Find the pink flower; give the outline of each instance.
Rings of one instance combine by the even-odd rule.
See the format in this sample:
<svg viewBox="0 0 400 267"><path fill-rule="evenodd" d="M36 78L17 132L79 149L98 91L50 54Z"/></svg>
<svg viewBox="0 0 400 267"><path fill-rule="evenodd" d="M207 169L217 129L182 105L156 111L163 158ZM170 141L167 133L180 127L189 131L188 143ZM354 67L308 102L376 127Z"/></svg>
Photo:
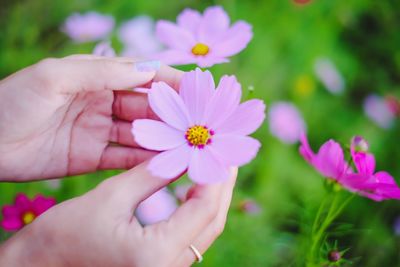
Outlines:
<svg viewBox="0 0 400 267"><path fill-rule="evenodd" d="M104 41L99 43L98 43L93 50L92 54L100 56L111 57L115 57L116 55L115 51L112 47L109 41Z"/></svg>
<svg viewBox="0 0 400 267"><path fill-rule="evenodd" d="M3 219L0 224L3 229L7 231L16 231L20 229L26 225L31 223L37 217L56 204L55 198L46 198L38 194L31 202L25 194L20 193L16 195L14 205L6 205L2 207L2 211Z"/></svg>
<svg viewBox="0 0 400 267"><path fill-rule="evenodd" d="M269 123L270 132L275 136L285 143L289 144L293 144L299 141L301 135L306 129L305 123L300 113L296 107L292 104L288 102L275 102L270 108L268 113Z"/></svg>
<svg viewBox="0 0 400 267"><path fill-rule="evenodd" d="M75 13L68 17L64 24L62 30L73 40L77 42L84 42L97 41L106 38L112 30L114 26L114 18L111 16L103 15L96 12L90 12L83 14Z"/></svg>
<svg viewBox="0 0 400 267"><path fill-rule="evenodd" d="M261 207L255 200L251 199L246 199L242 201L239 206L240 210L245 213L251 215L257 215L261 213L262 212L262 208Z"/></svg>
<svg viewBox="0 0 400 267"><path fill-rule="evenodd" d="M326 88L329 91L334 94L337 94L343 92L345 88L345 83L344 79L331 60L326 58L319 58L315 63L315 67L314 67L316 75Z"/></svg>
<svg viewBox="0 0 400 267"><path fill-rule="evenodd" d="M369 187L369 189L364 191L358 192L362 195L372 199L376 201L381 201L387 199L400 199L400 190L396 183L394 179L389 173L384 171L380 171L375 173L375 158L372 154L361 151L357 151L352 144L351 151L352 159L357 170L357 173L349 175L349 179L360 180L365 181L365 186Z"/></svg>
<svg viewBox="0 0 400 267"><path fill-rule="evenodd" d="M376 201L380 201L386 199L400 199L400 192L393 178L386 172L381 172L375 173L375 160L373 155L362 152L356 152L353 146L351 150L352 158L357 170L356 174L345 160L343 151L341 147L337 142L330 140L321 146L317 154L312 151L308 143L306 136L302 134L301 145L299 150L301 155L320 173L327 178L339 184L350 191L355 192L363 196L367 197Z"/></svg>
<svg viewBox="0 0 400 267"><path fill-rule="evenodd" d="M230 19L222 7L218 6L206 8L203 14L191 9L186 9L177 17L177 24L162 20L157 23L156 30L156 34L161 42L169 49L159 54L157 58L167 64L178 65L190 64L194 63L201 67L209 67L221 63L229 62L228 57L235 55L245 48L253 36L251 25L243 21L239 21L230 26Z"/></svg>
<svg viewBox="0 0 400 267"><path fill-rule="evenodd" d="M214 183L226 180L229 176L229 166L241 166L251 161L256 156L261 144L255 139L247 136L256 130L264 120L265 104L260 100L251 100L240 104L241 92L241 86L234 76L223 76L216 90L213 78L210 72L197 69L184 75L181 82L179 94L164 82L153 83L148 95L150 107L160 117L162 121L143 119L137 120L133 122L132 132L137 143L148 150L164 151L153 158L149 164L149 170L155 175L167 179L175 178L187 169L189 177L195 182L202 184Z"/></svg>
<svg viewBox="0 0 400 267"><path fill-rule="evenodd" d="M136 210L136 215L139 221L144 225L148 225L157 223L161 221L169 219L169 218L178 207L177 202L173 195L169 192L167 188L163 188L155 193L145 200L139 204Z"/></svg>
<svg viewBox="0 0 400 267"><path fill-rule="evenodd" d="M382 128L387 129L391 128L393 125L395 117L395 115L388 104L383 97L378 96L379 95L374 95L370 95L365 99L364 104L364 111L367 116L379 126Z"/></svg>
<svg viewBox="0 0 400 267"><path fill-rule="evenodd" d="M156 36L155 31L155 24L152 18L147 16L139 16L124 23L120 28L118 32L119 38L124 45L124 48L122 54L123 56L132 57L148 57L156 53L161 51L162 46Z"/></svg>

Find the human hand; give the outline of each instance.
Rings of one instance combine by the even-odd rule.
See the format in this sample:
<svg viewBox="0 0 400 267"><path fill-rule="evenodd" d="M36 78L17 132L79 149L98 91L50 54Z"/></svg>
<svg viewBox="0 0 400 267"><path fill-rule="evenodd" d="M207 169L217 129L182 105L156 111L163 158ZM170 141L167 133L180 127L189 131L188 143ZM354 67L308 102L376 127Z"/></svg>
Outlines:
<svg viewBox="0 0 400 267"><path fill-rule="evenodd" d="M181 72L165 66L157 71L138 71L138 64L131 60L120 58L107 58L90 55L76 55L61 59L47 59L20 71L0 81L0 180L21 181L60 177L85 173L103 169L128 169L154 155L155 153L138 148L130 132L132 120L151 116L145 95L126 91L150 82L162 80L174 86L179 83ZM110 145L110 142L118 143L120 146Z"/></svg>
<svg viewBox="0 0 400 267"><path fill-rule="evenodd" d="M224 183L209 185L196 185L189 192L186 201L176 211L169 220L143 227L138 222L133 213L139 203L171 181L151 176L146 168L146 162L131 170L104 181L98 187L84 195L62 203L50 209L24 228L4 244L0 249L0 266L76 266L87 266L184 267L189 266L197 259L189 247L192 244L203 254L222 231L225 224L227 214L238 169L232 169L230 179Z"/></svg>

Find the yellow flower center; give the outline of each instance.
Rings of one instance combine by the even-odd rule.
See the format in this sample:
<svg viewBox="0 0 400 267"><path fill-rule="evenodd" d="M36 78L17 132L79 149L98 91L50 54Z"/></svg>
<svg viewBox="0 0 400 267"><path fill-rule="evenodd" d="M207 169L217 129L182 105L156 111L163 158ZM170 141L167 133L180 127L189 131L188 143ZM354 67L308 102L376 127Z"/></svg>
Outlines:
<svg viewBox="0 0 400 267"><path fill-rule="evenodd" d="M26 225L31 223L36 217L36 215L32 212L29 211L29 212L24 213L22 217L23 223Z"/></svg>
<svg viewBox="0 0 400 267"><path fill-rule="evenodd" d="M207 55L209 51L209 47L206 45L202 43L198 43L192 48L191 52L193 52L191 53L197 56L203 56Z"/></svg>
<svg viewBox="0 0 400 267"><path fill-rule="evenodd" d="M196 125L191 127L186 131L185 136L185 137L188 142L190 146L194 146L200 148L204 148L204 146L211 143L211 138L214 133L213 131L209 129L205 126Z"/></svg>

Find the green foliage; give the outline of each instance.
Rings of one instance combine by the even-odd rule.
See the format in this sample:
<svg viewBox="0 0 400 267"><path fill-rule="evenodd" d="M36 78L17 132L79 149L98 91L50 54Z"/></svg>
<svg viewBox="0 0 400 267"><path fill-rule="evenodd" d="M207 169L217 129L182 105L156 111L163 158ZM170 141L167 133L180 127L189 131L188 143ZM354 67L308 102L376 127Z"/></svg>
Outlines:
<svg viewBox="0 0 400 267"><path fill-rule="evenodd" d="M0 79L45 57L61 57L74 53L90 53L95 43L81 44L72 43L60 30L63 21L73 12L85 12L91 10L112 14L118 23L141 14L147 14L157 19L174 19L185 6L201 10L210 5L216 4L223 5L233 20L244 19L254 26L254 38L246 50L239 55L232 58L231 63L215 66L210 70L219 77L224 73L236 74L244 89L254 85L254 91L251 96L264 99L268 105L277 100L292 100L300 109L306 120L311 143L315 147L331 137L345 144L355 135L362 135L370 141L372 151L376 154L378 169L387 169L395 178L400 179L399 123L393 130L385 131L377 127L364 116L362 109L362 99L370 92L399 94L400 80L400 2L396 0L375 1L359 0L339 1L315 0L306 5L297 5L289 0L250 1L228 0L205 1L195 0L153 1L131 0L109 1L87 0L55 1L51 0L20 1L2 0L0 14ZM205 255L204 267L213 266L304 266L311 227L324 193L322 178L311 169L298 154L297 147L285 145L270 135L266 123L255 135L264 144L257 159L241 170L229 218L224 234ZM330 238L338 241L342 250L348 249L343 256L348 259L357 259L355 266L397 266L400 261L400 238L394 235L393 222L400 213L400 205L394 201L376 203L357 196L338 219L338 229L331 229ZM105 178L112 176L116 172L102 172L63 180L60 190L53 190L44 182L18 184L0 183L0 205L11 203L16 192L24 192L32 196L38 193L55 196L59 202L85 193ZM346 90L344 94L335 96L326 91L316 78L313 69L315 60L320 57L330 58L342 73L346 81ZM264 208L261 214L251 216L242 212L237 208L241 200L248 197L256 199ZM310 92L306 94L298 89L302 84ZM113 36L113 44L117 49L122 47ZM0 230L0 241L9 236Z"/></svg>

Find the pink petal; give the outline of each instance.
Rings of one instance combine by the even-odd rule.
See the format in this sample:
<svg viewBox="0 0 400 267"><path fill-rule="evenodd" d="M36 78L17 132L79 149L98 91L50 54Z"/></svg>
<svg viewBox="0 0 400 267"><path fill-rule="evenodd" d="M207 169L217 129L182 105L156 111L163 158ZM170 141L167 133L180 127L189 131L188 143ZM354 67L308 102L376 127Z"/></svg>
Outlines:
<svg viewBox="0 0 400 267"><path fill-rule="evenodd" d="M19 210L23 212L23 211L30 210L32 205L31 206L31 202L25 194L21 193L19 193L15 198L15 206L17 206Z"/></svg>
<svg viewBox="0 0 400 267"><path fill-rule="evenodd" d="M170 217L178 207L177 202L173 195L165 188L164 188L156 192L145 200L139 204L135 212L137 217L142 224L147 225L153 224L169 219Z"/></svg>
<svg viewBox="0 0 400 267"><path fill-rule="evenodd" d="M314 162L314 166L325 176L329 178L338 179L343 175L345 168L346 163L344 160L344 156L343 151L339 144L332 140L329 141L322 145L316 157Z"/></svg>
<svg viewBox="0 0 400 267"><path fill-rule="evenodd" d="M388 173L384 171L379 171L381 172L377 172L374 176L376 180L377 183L387 184L396 185L396 182L394 178Z"/></svg>
<svg viewBox="0 0 400 267"><path fill-rule="evenodd" d="M181 50L190 51L192 47L196 44L193 34L184 28L178 26L168 21L161 20L157 22L156 29L156 34L160 41L170 48Z"/></svg>
<svg viewBox="0 0 400 267"><path fill-rule="evenodd" d="M225 32L218 41L213 44L212 49L213 53L221 57L229 57L238 53L247 47L248 43L249 43L253 36L252 29L251 25L243 21L239 21L234 24L229 30Z"/></svg>
<svg viewBox="0 0 400 267"><path fill-rule="evenodd" d="M240 104L230 117L225 121L216 129L215 129L219 134L226 133L244 135L248 135L252 133L257 130L265 119L265 105L263 101L257 99L253 99Z"/></svg>
<svg viewBox="0 0 400 267"><path fill-rule="evenodd" d="M4 218L15 217L20 217L21 213L22 213L18 206L8 205L6 205L2 207L2 213Z"/></svg>
<svg viewBox="0 0 400 267"><path fill-rule="evenodd" d="M208 71L202 72L198 67L195 71L191 71L185 74L184 75L181 81L180 90L180 94L186 106L193 121L193 123L198 124L200 123L205 111L206 105L210 100L215 90L215 86L212 74Z"/></svg>
<svg viewBox="0 0 400 267"><path fill-rule="evenodd" d="M24 225L20 218L16 218L14 217L12 218L5 218L0 222L0 226L5 230L8 231L16 231L22 228Z"/></svg>
<svg viewBox="0 0 400 267"><path fill-rule="evenodd" d="M229 28L230 21L229 17L222 7L218 6L208 7L204 12L203 17L198 30L198 35L199 41L208 45L212 45L217 38L225 31Z"/></svg>
<svg viewBox="0 0 400 267"><path fill-rule="evenodd" d="M236 80L235 76L228 76L224 75L221 79L216 91L208 104L206 108L205 115L202 120L204 124L208 126L212 129L216 129L225 122L225 121L237 108L240 102L241 94L241 86Z"/></svg>
<svg viewBox="0 0 400 267"><path fill-rule="evenodd" d="M211 52L205 56L201 56L195 57L197 64L199 67L204 68L210 67L216 64L226 63L230 61L229 60L225 58L215 56L214 53Z"/></svg>
<svg viewBox="0 0 400 267"><path fill-rule="evenodd" d="M46 211L52 207L56 205L56 200L53 198L46 198L40 195L37 195L33 201L32 207L33 211L37 216L41 214Z"/></svg>
<svg viewBox="0 0 400 267"><path fill-rule="evenodd" d="M196 33L198 27L200 23L202 18L201 14L197 11L189 8L187 8L181 12L178 16L177 19L177 23L179 27L184 28L193 33Z"/></svg>
<svg viewBox="0 0 400 267"><path fill-rule="evenodd" d="M154 59L159 60L165 64L170 65L182 65L191 64L196 62L196 58L189 52L181 50L176 50L172 49L170 50L166 50L162 52L154 54L151 58Z"/></svg>
<svg viewBox="0 0 400 267"><path fill-rule="evenodd" d="M352 155L354 163L359 173L370 175L372 175L375 171L375 159L373 155L368 153L362 152L353 152Z"/></svg>
<svg viewBox="0 0 400 267"><path fill-rule="evenodd" d="M165 122L170 125L180 130L186 131L191 121L189 117L187 109L184 104L182 99L179 96L177 92L164 82L153 82L150 92L148 94L148 98L150 106L155 113Z"/></svg>
<svg viewBox="0 0 400 267"><path fill-rule="evenodd" d="M177 177L183 173L187 168L189 164L190 155L192 148L185 144L171 150L163 152L152 158L148 166L148 168L153 175L166 179L172 179Z"/></svg>
<svg viewBox="0 0 400 267"><path fill-rule="evenodd" d="M212 152L207 146L203 149L194 149L192 157L189 164L188 173L190 179L195 182L199 184L207 184L223 182L229 178L229 167L223 164L220 159L216 158Z"/></svg>
<svg viewBox="0 0 400 267"><path fill-rule="evenodd" d="M163 151L175 148L185 143L184 133L168 125L163 122L153 120L145 119L137 119L132 124L132 133L134 137L136 142L141 146L145 148L150 150Z"/></svg>
<svg viewBox="0 0 400 267"><path fill-rule="evenodd" d="M233 166L240 166L244 165L248 163L253 159L254 159L261 145L259 141L253 138L247 136L243 136L230 134L219 134L212 137L212 142L209 146L209 148L213 153L217 157L221 159L226 165Z"/></svg>
<svg viewBox="0 0 400 267"><path fill-rule="evenodd" d="M306 137L305 133L302 133L300 139L301 145L299 149L300 154L302 155L305 160L311 164L314 160L315 156L315 154L311 148L308 142L307 135Z"/></svg>

